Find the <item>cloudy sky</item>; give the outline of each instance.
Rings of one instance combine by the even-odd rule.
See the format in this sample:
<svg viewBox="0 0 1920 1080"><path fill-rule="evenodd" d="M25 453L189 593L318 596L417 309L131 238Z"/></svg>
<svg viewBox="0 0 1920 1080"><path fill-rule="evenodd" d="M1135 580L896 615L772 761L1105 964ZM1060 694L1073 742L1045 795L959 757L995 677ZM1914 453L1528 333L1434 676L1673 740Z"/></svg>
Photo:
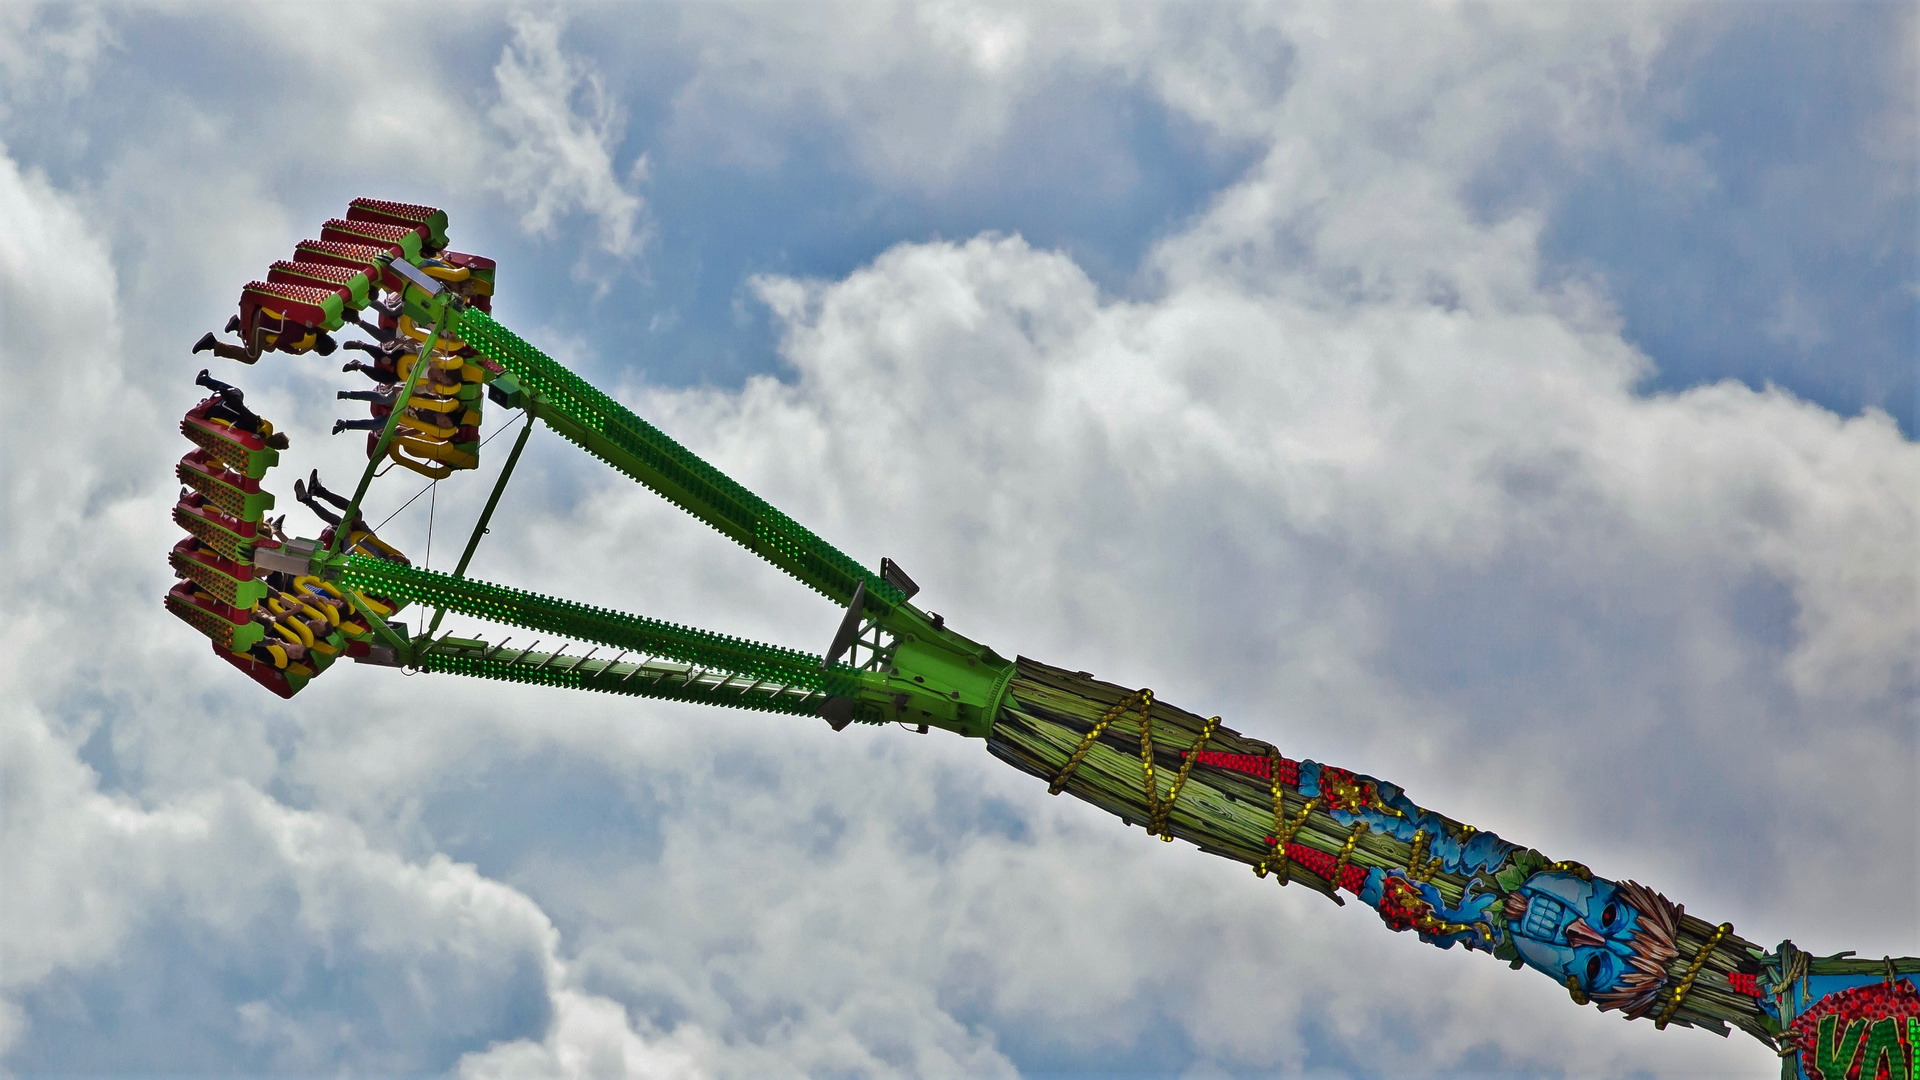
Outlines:
<svg viewBox="0 0 1920 1080"><path fill-rule="evenodd" d="M1307 756L1396 780L1421 804L1664 893L1753 940L1867 955L1920 953L1916 412L1916 15L1907 5L1258 5L85 6L0 3L0 362L8 397L0 491L0 1070L32 1074L889 1075L1759 1075L1773 1066L1757 1045L1575 1009L1546 979L1386 933L1375 917L1142 835L1002 767L975 742L340 667L288 703L247 684L163 609L177 415L194 401L192 340L226 321L239 287L359 194L447 207L457 247L500 260L498 316L869 566L894 556L956 628L997 647L1139 687ZM538 434L473 574L818 651L838 618L827 604L543 432ZM220 372L294 439L275 489L297 532L317 527L289 497L293 474L351 480L354 448L325 435L346 377L315 356ZM387 526L416 560L450 563L501 453L440 487ZM420 489L392 475L369 498L377 521Z"/></svg>

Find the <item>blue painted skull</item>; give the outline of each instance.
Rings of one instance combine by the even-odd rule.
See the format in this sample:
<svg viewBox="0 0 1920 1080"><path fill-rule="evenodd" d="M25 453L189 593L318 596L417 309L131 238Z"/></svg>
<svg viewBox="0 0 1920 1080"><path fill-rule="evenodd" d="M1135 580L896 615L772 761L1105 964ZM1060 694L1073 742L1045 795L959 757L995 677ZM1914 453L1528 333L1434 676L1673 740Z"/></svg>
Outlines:
<svg viewBox="0 0 1920 1080"><path fill-rule="evenodd" d="M1635 951L1633 940L1642 914L1620 892L1614 883L1601 879L1585 880L1567 872L1546 871L1533 874L1506 899L1505 907L1511 939L1527 965L1544 972L1563 985L1577 985L1582 994L1595 995L1615 989L1629 971Z"/></svg>

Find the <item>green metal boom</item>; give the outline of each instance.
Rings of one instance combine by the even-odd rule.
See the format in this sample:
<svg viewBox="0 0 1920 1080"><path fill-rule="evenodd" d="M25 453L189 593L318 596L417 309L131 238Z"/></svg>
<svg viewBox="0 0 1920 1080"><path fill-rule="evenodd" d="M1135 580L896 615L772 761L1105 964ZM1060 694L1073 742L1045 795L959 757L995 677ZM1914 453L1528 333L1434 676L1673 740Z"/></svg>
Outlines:
<svg viewBox="0 0 1920 1080"><path fill-rule="evenodd" d="M339 584L364 592L653 657L660 657L745 678L777 682L823 695L851 697L858 693L860 672L846 665L824 666L817 655L523 591L513 588L406 566L355 554L337 578Z"/></svg>
<svg viewBox="0 0 1920 1080"><path fill-rule="evenodd" d="M356 633L349 655L371 662L506 681L827 718L833 726L894 721L981 738L999 760L1168 841L1178 837L1283 884L1293 880L1339 901L1348 893L1376 912L1388 927L1446 949L1458 944L1549 975L1575 1000L1655 1023L1747 1032L1781 1055L1786 1076L1840 1076L1858 1049L1862 1074L1920 1075L1920 959L1811 957L1785 942L1772 952L1632 881L1606 879L1578 862L1557 860L1416 804L1399 786L1327 764L1285 756L1277 746L1122 686L1024 659L1012 663L911 604L917 586L886 559L877 574L856 562L504 327L417 268L418 244L383 266L406 280L397 290L408 317L433 329L399 397L407 402L442 336L478 351L489 396L527 418L451 575L340 550L403 411L393 408L331 546L299 539L261 548L185 504L175 514L211 553L175 552L176 569L211 595L204 603L190 582L169 595L168 606L214 640L216 651L247 666L224 608L252 578L218 592L215 555L293 574L303 569L334 581L373 636ZM845 609L824 656L466 578L466 574L536 419ZM435 634L448 611L561 639L549 649ZM256 522L271 498L200 477L197 457L182 462L182 479ZM236 443L209 428L182 428L199 445L254 481L273 460L237 457ZM357 199L354 211L414 223L444 239L444 216L429 208ZM436 612L418 637L374 615L411 603Z"/></svg>
<svg viewBox="0 0 1920 1080"><path fill-rule="evenodd" d="M848 627L862 627L868 662L858 667L807 653L466 579L464 567L449 576L361 556L317 555L320 572L353 589L691 666L656 677L582 658L562 669L553 658L525 654L508 661L500 651L455 639L405 641L393 660L420 668L514 681L575 685L628 692L787 712L817 711L836 725L898 721L986 738L1014 672L1013 664L907 602L908 592L884 574L871 572L477 309L440 295L432 313L445 319L451 333L505 370L489 378L496 399L521 408L560 434L848 610Z"/></svg>
<svg viewBox="0 0 1920 1080"><path fill-rule="evenodd" d="M459 316L456 333L464 341L511 372L524 399L522 403L558 433L648 487L702 521L840 605L849 603L858 585L864 583L869 608L885 616L905 600L901 589L865 568L492 319L488 314L468 307Z"/></svg>
<svg viewBox="0 0 1920 1080"><path fill-rule="evenodd" d="M818 688L772 679L746 679L735 673L665 660L623 660L620 655L596 658L592 653L570 656L562 650L513 649L505 642L498 644L446 636L419 652L417 670L466 675L497 680L722 706L786 714L812 715L819 712L824 696Z"/></svg>

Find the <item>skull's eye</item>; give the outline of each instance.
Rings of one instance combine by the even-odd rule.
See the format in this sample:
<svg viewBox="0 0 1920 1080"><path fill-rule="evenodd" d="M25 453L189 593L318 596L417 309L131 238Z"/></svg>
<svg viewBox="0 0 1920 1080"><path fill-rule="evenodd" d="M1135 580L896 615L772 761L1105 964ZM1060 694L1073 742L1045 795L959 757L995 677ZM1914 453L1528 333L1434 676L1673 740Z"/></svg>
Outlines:
<svg viewBox="0 0 1920 1080"><path fill-rule="evenodd" d="M1601 972L1602 962L1601 956L1597 952L1588 961L1585 970L1587 986L1591 987L1596 983Z"/></svg>
<svg viewBox="0 0 1920 1080"><path fill-rule="evenodd" d="M1619 912L1617 903L1609 903L1603 911L1601 925L1602 929L1611 928L1616 922Z"/></svg>

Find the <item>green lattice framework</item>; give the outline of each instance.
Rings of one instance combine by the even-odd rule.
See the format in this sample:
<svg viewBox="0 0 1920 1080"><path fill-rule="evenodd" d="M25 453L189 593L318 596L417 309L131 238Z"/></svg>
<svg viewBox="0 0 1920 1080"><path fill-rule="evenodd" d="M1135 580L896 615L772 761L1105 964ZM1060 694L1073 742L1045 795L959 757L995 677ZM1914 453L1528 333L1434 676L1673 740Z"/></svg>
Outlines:
<svg viewBox="0 0 1920 1080"><path fill-rule="evenodd" d="M816 715L826 695L818 688L766 679L752 679L691 664L657 660L623 660L618 656L596 658L592 652L570 656L563 650L541 651L448 636L437 640L419 657L418 670L471 676L504 681L798 715Z"/></svg>
<svg viewBox="0 0 1920 1080"><path fill-rule="evenodd" d="M869 657L885 657L862 672L848 667L819 686L826 698L839 699L837 716L864 722L907 721L985 738L1013 673L1012 664L989 649L954 632L910 604L900 586L861 565L482 312L456 303L446 312L452 334L505 369L490 379L496 399L523 409L572 442L641 483L840 606L862 600L858 614L871 632ZM629 624L629 632L644 623L661 636L648 645L592 637L576 620L563 631L559 603L497 586L488 601L444 583L426 604L495 621L641 651L659 646L655 653L755 678L777 663L794 685L802 685L794 664L819 666L821 657L645 620ZM419 664L423 645L413 645L408 659ZM702 648L722 651L693 654L696 638ZM608 618L637 619L606 612ZM593 630L609 633L610 623Z"/></svg>
<svg viewBox="0 0 1920 1080"><path fill-rule="evenodd" d="M1521 966L1518 923L1502 923L1491 913L1582 877L1596 888L1618 889L1576 863L1560 863L1482 833L1477 872L1469 827L1383 795L1393 786L1337 769L1284 759L1276 748L1137 696L1023 659L1017 667L917 611L893 582L866 569L481 312L455 309L455 334L506 370L493 381L495 393L837 603L860 600L871 625L894 636L883 663L866 671L790 650L442 575L356 559L342 577L357 588L624 651L611 659L521 650L454 637L420 642L412 651L416 667L502 680L802 714L832 713L827 701L849 703L842 715L871 723L903 718L986 738L995 756L1149 830L1308 885L1337 899L1344 890L1374 907L1394 930L1413 929L1433 944L1469 943ZM1638 1004L1602 1004L1667 1024L1745 1031L1777 1050L1797 1039L1792 1003L1791 942L1772 953L1674 907L1670 955L1657 988ZM1138 703L1137 736L1112 725L1132 701ZM1788 1076L1817 1048L1804 1040L1803 1052L1784 1063ZM1920 963L1887 961L1889 981ZM1806 968L1823 978L1836 961L1826 957ZM626 662L624 649L650 656ZM1577 983L1572 999L1589 1001Z"/></svg>
<svg viewBox="0 0 1920 1080"><path fill-rule="evenodd" d="M483 313L443 293L423 300L421 311L503 370L487 376L495 399L524 412L848 610L844 627L858 628L857 642L867 650L865 664L826 663L822 656L549 597L464 577L466 558L451 576L359 556L317 555L316 570L354 589L635 654L641 658L616 671L603 670L605 661L575 656L566 668L546 654L464 649L453 638L409 640L399 626L386 627L383 636L396 664L509 681L571 686L783 712L814 712L840 723L901 721L986 738L1013 675L1013 664L911 605L901 586L850 558ZM678 674L660 669L636 676L633 663L691 664ZM499 485L468 545L468 558L499 495ZM519 453L518 444L499 482L503 486Z"/></svg>
<svg viewBox="0 0 1920 1080"><path fill-rule="evenodd" d="M386 596L491 621L652 657L659 657L741 678L804 690L812 696L854 697L861 691L860 673L843 663L824 668L818 655L528 592L524 590L396 564L356 554L339 574L338 583L369 594ZM526 669L496 664L497 657L463 658L461 673L565 685L546 678L522 678L509 673ZM419 657L439 663L438 645Z"/></svg>
<svg viewBox="0 0 1920 1080"><path fill-rule="evenodd" d="M492 319L488 314L468 307L457 317L457 336L509 370L523 391L532 394L538 415L563 436L622 471L840 605L847 604L863 581L869 609L884 617L904 600L901 590L865 568Z"/></svg>

